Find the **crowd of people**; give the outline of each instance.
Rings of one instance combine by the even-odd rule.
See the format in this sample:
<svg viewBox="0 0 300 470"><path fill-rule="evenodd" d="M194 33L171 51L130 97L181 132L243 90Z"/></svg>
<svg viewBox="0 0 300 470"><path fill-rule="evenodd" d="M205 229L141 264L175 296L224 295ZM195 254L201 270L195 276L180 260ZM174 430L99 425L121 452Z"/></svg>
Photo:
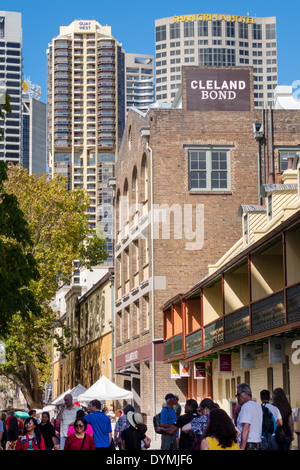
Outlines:
<svg viewBox="0 0 300 470"><path fill-rule="evenodd" d="M282 388L276 388L273 392L272 401L268 390L262 390L260 394L261 404L253 400L251 389L246 383L237 385L237 403L233 419L210 398L203 399L199 405L195 399L187 399L183 414L177 396L171 393L167 393L161 412L153 418L154 431L161 435L161 450L167 451L216 450L289 450L293 439L294 429L291 407ZM151 448L151 440L147 434L147 427L143 421L143 417L131 404L126 405L117 421L113 431L110 417L103 411L99 400L92 400L89 405L89 411L75 405L71 394L66 394L56 418L51 420L48 412L42 412L41 420L37 419L35 410L29 411L28 416L24 421L16 416L14 409L9 407L0 419L0 447L4 450L93 450L112 451L116 449L133 452Z"/></svg>
<svg viewBox="0 0 300 470"><path fill-rule="evenodd" d="M291 407L282 388L277 388L273 391L272 402L269 390L262 390L260 394L261 404L253 400L251 388L247 384L243 383L237 386L237 405L234 411L233 419L212 400L208 398L203 399L198 407L197 403L194 399L187 400L184 414L177 418L174 407L176 403L177 397L171 393L166 395L165 402L159 417L155 417L154 423L156 432L162 434L161 441L161 450L177 450L181 451L196 450L289 450L294 437L294 425Z"/></svg>

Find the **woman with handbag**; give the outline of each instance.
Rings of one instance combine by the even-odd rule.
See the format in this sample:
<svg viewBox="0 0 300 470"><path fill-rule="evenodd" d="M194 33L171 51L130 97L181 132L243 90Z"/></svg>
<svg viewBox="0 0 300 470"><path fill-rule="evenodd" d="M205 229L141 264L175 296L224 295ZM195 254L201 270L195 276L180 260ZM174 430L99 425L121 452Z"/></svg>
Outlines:
<svg viewBox="0 0 300 470"><path fill-rule="evenodd" d="M294 426L291 407L288 401L284 391L282 388L276 388L273 392L273 405L277 406L281 414L283 423L282 427L278 426L275 432L275 438L278 445L278 450L289 450L291 442L294 438Z"/></svg>
<svg viewBox="0 0 300 470"><path fill-rule="evenodd" d="M67 437L65 443L64 450L95 450L95 446L93 438L91 435L86 433L87 425L87 421L83 418L77 418L74 423L75 432Z"/></svg>

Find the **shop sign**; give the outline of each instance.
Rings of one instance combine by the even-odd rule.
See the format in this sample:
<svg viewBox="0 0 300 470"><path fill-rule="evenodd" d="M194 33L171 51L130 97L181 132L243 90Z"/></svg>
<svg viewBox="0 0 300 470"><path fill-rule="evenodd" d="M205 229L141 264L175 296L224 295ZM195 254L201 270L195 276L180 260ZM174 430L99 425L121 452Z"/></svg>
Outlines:
<svg viewBox="0 0 300 470"><path fill-rule="evenodd" d="M204 362L195 362L194 365L194 379L205 379L206 377L206 363Z"/></svg>
<svg viewBox="0 0 300 470"><path fill-rule="evenodd" d="M219 367L219 372L231 372L232 368L231 367L231 354L221 353L218 355Z"/></svg>

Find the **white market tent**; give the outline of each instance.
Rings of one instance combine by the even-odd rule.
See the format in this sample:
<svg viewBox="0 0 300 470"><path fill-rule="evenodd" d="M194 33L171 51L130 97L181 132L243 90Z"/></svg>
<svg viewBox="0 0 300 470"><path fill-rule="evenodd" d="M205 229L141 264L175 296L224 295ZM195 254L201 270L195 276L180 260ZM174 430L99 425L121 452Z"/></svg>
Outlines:
<svg viewBox="0 0 300 470"><path fill-rule="evenodd" d="M77 397L77 401L82 402L89 402L95 399L101 401L110 400L133 399L133 393L120 387L119 387L112 382L105 376L103 375L100 379L91 386L88 390Z"/></svg>
<svg viewBox="0 0 300 470"><path fill-rule="evenodd" d="M80 384L79 384L72 389L69 389L59 396L50 404L55 405L63 404L64 402L64 396L67 394L71 394L73 398L73 402L78 400L78 396L83 393L87 390L85 387Z"/></svg>

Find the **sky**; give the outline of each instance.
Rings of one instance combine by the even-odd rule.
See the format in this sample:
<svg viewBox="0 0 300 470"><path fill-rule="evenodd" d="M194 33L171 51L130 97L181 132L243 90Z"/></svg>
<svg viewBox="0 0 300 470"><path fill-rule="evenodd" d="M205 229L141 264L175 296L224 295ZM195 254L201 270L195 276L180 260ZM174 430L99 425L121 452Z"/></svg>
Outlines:
<svg viewBox="0 0 300 470"><path fill-rule="evenodd" d="M41 101L46 102L46 52L48 45L59 33L60 26L67 26L75 20L96 20L102 25L109 25L113 36L121 43L126 52L140 54L155 54L155 19L173 16L200 13L224 14L258 16L256 17L276 16L277 24L278 72L278 85L292 85L293 81L300 79L300 55L299 24L300 4L299 0L274 1L254 0L247 2L227 0L227 2L216 0L210 4L186 0L182 1L176 0L129 0L125 1L117 0L104 1L98 0L51 0L51 2L39 2L35 0L2 0L0 8L4 11L22 12L23 43L23 68L24 78L30 78L32 82L42 87Z"/></svg>

